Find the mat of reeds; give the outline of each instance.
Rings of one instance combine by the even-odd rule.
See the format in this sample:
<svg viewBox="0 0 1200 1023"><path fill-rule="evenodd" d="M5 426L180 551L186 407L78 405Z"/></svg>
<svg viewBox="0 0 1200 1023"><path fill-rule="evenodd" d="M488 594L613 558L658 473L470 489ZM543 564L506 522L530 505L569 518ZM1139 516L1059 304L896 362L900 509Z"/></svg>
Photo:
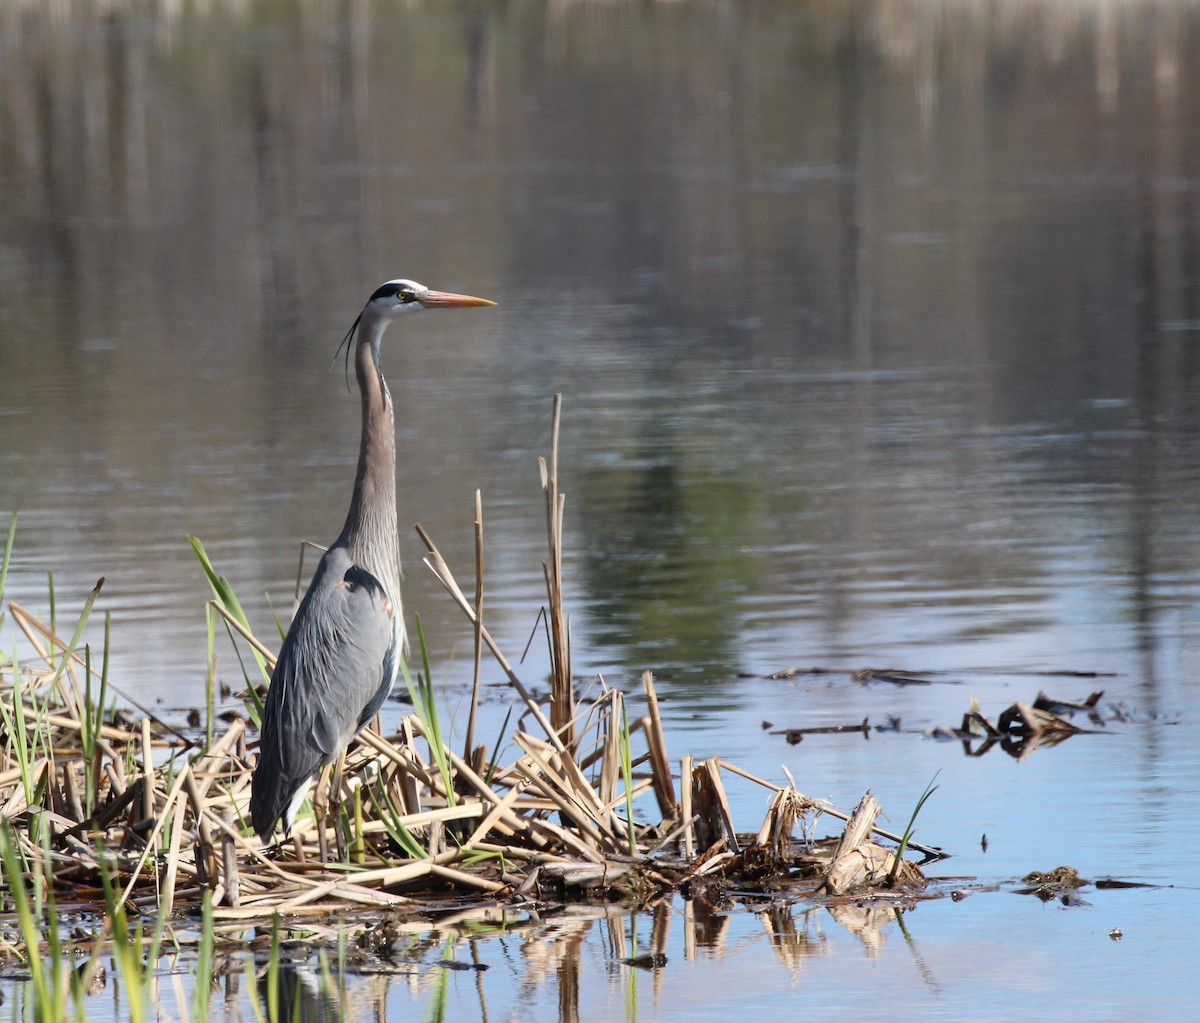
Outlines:
<svg viewBox="0 0 1200 1023"><path fill-rule="evenodd" d="M98 585L72 638L61 637L24 608L10 602L7 611L35 653L22 664L0 665L3 746L0 758L0 819L29 883L51 887L59 904L170 917L210 903L217 924L241 927L279 915L306 919L369 909L442 915L526 902L623 898L640 904L668 893L719 886L825 897L861 890L918 889L925 880L909 852L936 859L941 851L877 827L878 805L868 794L851 814L804 795L790 779L785 786L756 777L721 758L670 757L651 673L642 676L642 713L631 720L626 695L597 681L597 696L578 704L572 690L569 623L562 600L562 495L557 488L557 401L549 460L541 464L550 550L544 566L553 675L547 708L535 701L483 624L483 502L476 500L476 576L473 599L465 594L426 530L427 563L475 628L475 691L465 743L456 751L441 733L427 664L409 684L416 709L385 735L376 724L361 731L339 766L317 782L290 835L264 846L248 826L248 801L256 757L257 681L248 672L245 711L190 728L109 708L107 663L97 664L79 640ZM475 707L485 651L507 679L522 725L509 736L502 757L475 743ZM215 593L209 612L269 678L272 652L255 638L232 592L195 544ZM765 812L758 832L738 833L725 786L732 774L763 787ZM808 838L821 815L839 822L827 839Z"/></svg>

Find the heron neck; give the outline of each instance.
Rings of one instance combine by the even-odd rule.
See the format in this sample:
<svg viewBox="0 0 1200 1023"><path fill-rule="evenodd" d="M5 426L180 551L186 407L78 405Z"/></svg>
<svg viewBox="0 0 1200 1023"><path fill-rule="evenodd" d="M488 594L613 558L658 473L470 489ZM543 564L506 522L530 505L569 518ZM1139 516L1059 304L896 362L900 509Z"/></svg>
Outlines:
<svg viewBox="0 0 1200 1023"><path fill-rule="evenodd" d="M388 321L365 315L360 325L355 357L356 373L361 395L362 427L359 459L352 499L341 537L354 561L375 574L397 600L399 592L399 557L397 527L395 442L393 405L379 362L380 342Z"/></svg>

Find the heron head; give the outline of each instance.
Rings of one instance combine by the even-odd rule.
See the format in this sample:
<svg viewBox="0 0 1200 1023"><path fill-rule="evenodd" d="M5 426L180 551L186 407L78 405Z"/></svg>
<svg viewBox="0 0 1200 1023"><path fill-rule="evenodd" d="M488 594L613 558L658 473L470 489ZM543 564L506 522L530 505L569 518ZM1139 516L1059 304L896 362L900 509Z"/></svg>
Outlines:
<svg viewBox="0 0 1200 1023"><path fill-rule="evenodd" d="M435 291L414 281L403 279L389 281L377 288L368 302L367 308L389 318L397 315L406 309L427 308L481 307L496 305L492 301L471 296Z"/></svg>
<svg viewBox="0 0 1200 1023"><path fill-rule="evenodd" d="M349 358L353 339L361 323L373 323L380 328L371 334L377 362L379 341L382 332L392 320L406 310L425 308L453 308L494 306L495 302L477 297L434 291L419 283L405 279L396 279L387 282L377 288L346 334L338 348L339 355L345 349L346 357L347 387L349 385Z"/></svg>

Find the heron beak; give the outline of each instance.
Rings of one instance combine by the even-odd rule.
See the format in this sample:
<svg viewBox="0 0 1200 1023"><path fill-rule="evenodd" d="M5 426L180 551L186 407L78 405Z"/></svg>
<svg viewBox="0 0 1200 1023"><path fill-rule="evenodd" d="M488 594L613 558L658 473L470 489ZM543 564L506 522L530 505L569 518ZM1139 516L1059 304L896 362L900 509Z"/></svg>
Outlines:
<svg viewBox="0 0 1200 1023"><path fill-rule="evenodd" d="M426 308L477 307L494 306L496 303L489 300L465 295L426 290L420 294L417 300Z"/></svg>

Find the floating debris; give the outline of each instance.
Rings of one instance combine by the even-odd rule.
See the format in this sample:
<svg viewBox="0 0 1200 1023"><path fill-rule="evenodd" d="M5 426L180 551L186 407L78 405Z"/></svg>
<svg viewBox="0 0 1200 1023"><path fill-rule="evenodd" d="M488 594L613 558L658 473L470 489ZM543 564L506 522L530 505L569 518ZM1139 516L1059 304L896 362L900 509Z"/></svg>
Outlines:
<svg viewBox="0 0 1200 1023"><path fill-rule="evenodd" d="M1063 715L1085 710L1094 724L1104 725L1095 708L1104 692L1094 692L1084 702L1052 700L1039 691L1033 705L1018 700L1003 711L994 724L982 714L977 698L972 697L970 709L964 714L961 728L956 730L937 729L934 738L948 734L963 741L966 755L975 757L982 756L997 745L1017 760L1023 759L1037 749L1052 747L1072 736L1087 732L1095 733L1097 729L1082 729Z"/></svg>

